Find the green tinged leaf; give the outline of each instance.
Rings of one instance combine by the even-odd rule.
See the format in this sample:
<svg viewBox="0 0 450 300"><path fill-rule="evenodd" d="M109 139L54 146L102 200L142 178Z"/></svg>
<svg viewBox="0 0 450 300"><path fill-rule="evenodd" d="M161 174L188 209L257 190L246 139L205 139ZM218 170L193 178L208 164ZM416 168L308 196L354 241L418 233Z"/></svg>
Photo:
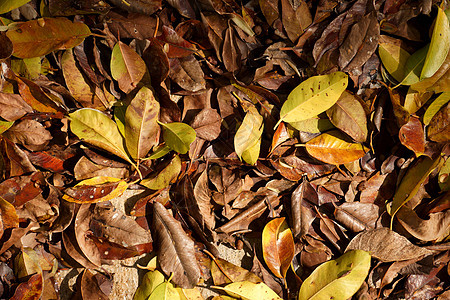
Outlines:
<svg viewBox="0 0 450 300"><path fill-rule="evenodd" d="M158 122L159 124L163 126L163 134L164 142L173 150L181 154L186 154L189 150L190 144L195 140L196 136L195 130L187 124L179 122L175 122L166 124Z"/></svg>
<svg viewBox="0 0 450 300"><path fill-rule="evenodd" d="M155 190L159 190L164 188L168 186L171 182L173 180L177 177L181 170L181 160L177 154L168 165L157 174L150 178L142 180L140 184L150 189Z"/></svg>
<svg viewBox="0 0 450 300"><path fill-rule="evenodd" d="M124 146L124 140L117 127L117 126L108 116L97 110L88 108L83 108L69 114L71 122L70 125L71 130L74 134L87 143L107 151L124 159L130 162L131 161L126 152Z"/></svg>
<svg viewBox="0 0 450 300"><path fill-rule="evenodd" d="M407 60L404 69L404 77L400 85L411 85L420 81L420 74L422 70L429 47L429 44L410 55Z"/></svg>
<svg viewBox="0 0 450 300"><path fill-rule="evenodd" d="M126 93L127 93L134 89L144 76L146 70L146 65L142 58L131 48L127 45L119 41L114 47L112 52L110 65L111 69L111 74L114 79L118 81L119 88Z"/></svg>
<svg viewBox="0 0 450 300"><path fill-rule="evenodd" d="M83 23L77 22L73 22L66 18L40 18L40 19L23 22L13 23L9 25L9 29L6 34L13 44L14 50L13 55L20 58L29 58L41 56L51 53L52 51L73 48L82 42L85 38L91 34L89 27Z"/></svg>
<svg viewBox="0 0 450 300"><path fill-rule="evenodd" d="M429 125L431 121L431 120L434 116L441 108L443 106L450 100L450 92L446 92L444 93L443 93L437 98L432 102L425 112L424 116L423 117L423 121L424 125Z"/></svg>
<svg viewBox="0 0 450 300"><path fill-rule="evenodd" d="M292 126L292 127L299 131L307 132L312 133L320 133L331 129L335 127L334 126L326 115L327 114L323 113L316 116L314 117L309 119L296 122L292 122L288 124Z"/></svg>
<svg viewBox="0 0 450 300"><path fill-rule="evenodd" d="M303 300L325 299L344 300L351 298L358 290L361 286L370 271L371 257L369 253L361 250L354 250L344 254L336 260L331 260L322 264L314 270L310 276L305 280L301 286L298 299Z"/></svg>
<svg viewBox="0 0 450 300"><path fill-rule="evenodd" d="M255 164L259 156L260 149L261 137L263 130L263 117L259 113L255 107L251 106L248 111L235 135L234 139L234 143L235 151L239 158L250 164Z"/></svg>
<svg viewBox="0 0 450 300"><path fill-rule="evenodd" d="M435 23L428 52L426 56L425 61L420 77L420 79L431 77L441 66L444 62L446 58L450 48L450 29L449 20L444 12L442 8L438 7L438 12Z"/></svg>
<svg viewBox="0 0 450 300"><path fill-rule="evenodd" d="M410 200L415 196L419 189L422 184L431 173L436 168L443 163L441 156L433 160L431 158L423 156L417 160L414 164L409 167L406 173L402 179L394 195L392 203L390 207L388 205L388 211L392 218L392 220L399 209Z"/></svg>
<svg viewBox="0 0 450 300"><path fill-rule="evenodd" d="M406 63L410 56L410 54L405 50L398 45L391 43L380 43L378 51L380 58L385 68L392 77L399 82L403 80L405 75L405 67Z"/></svg>
<svg viewBox="0 0 450 300"><path fill-rule="evenodd" d="M286 101L283 105L280 112L280 122L283 121L290 123L309 119L314 117L325 111L334 105L348 85L348 76L342 72L336 72L331 74L310 77L295 88L289 95Z"/></svg>
<svg viewBox="0 0 450 300"><path fill-rule="evenodd" d="M27 3L31 1L29 0L3 0L1 1L0 2L0 14L4 14Z"/></svg>
<svg viewBox="0 0 450 300"><path fill-rule="evenodd" d="M163 274L157 270L153 270L155 271L148 271L144 276L141 283L137 289L134 295L133 300L147 300L148 298L156 288L158 286L164 282L165 278Z"/></svg>
<svg viewBox="0 0 450 300"><path fill-rule="evenodd" d="M0 120L0 134L1 134L8 130L14 123L14 121L8 121Z"/></svg>
<svg viewBox="0 0 450 300"><path fill-rule="evenodd" d="M180 300L180 296L176 289L174 287L172 283L168 282L164 282L156 287L152 293L149 297L148 300Z"/></svg>
<svg viewBox="0 0 450 300"><path fill-rule="evenodd" d="M132 158L136 160L144 157L157 142L160 128L157 122L159 114L159 104L155 98L152 90L146 87L142 87L135 96L127 108L125 115L125 140L127 149Z"/></svg>
<svg viewBox="0 0 450 300"><path fill-rule="evenodd" d="M215 289L223 290L223 291L227 292L230 296L235 297L238 299L249 300L282 300L273 290L271 290L268 286L261 282L259 283L255 283L247 281L240 282L236 282L229 284L224 287L220 287L214 286Z"/></svg>

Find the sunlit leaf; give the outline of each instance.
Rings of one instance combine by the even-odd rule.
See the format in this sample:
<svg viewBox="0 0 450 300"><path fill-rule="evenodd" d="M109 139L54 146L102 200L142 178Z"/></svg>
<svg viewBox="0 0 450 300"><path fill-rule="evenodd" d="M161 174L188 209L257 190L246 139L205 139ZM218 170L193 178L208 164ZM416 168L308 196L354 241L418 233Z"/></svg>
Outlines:
<svg viewBox="0 0 450 300"><path fill-rule="evenodd" d="M444 143L450 141L450 117L449 119L450 111L450 104L449 102L441 108L433 117L430 122L430 123L427 127L427 135L428 139L436 142L440 142Z"/></svg>
<svg viewBox="0 0 450 300"><path fill-rule="evenodd" d="M304 281L301 287L298 298L299 300L314 299L347 299L352 297L358 290L364 281L368 274L370 269L371 257L369 253L361 250L347 252L335 260L328 261L322 264L314 270L310 276Z"/></svg>
<svg viewBox="0 0 450 300"><path fill-rule="evenodd" d="M264 300L268 299L275 300L282 300L279 296L265 284L261 282L262 283L256 283L245 281L241 282L237 282L229 284L224 287L220 287L214 286L215 289L223 290L231 296L238 298L236 299L249 300Z"/></svg>
<svg viewBox="0 0 450 300"><path fill-rule="evenodd" d="M256 109L255 107L249 107L248 111L235 135L234 140L234 145L236 154L245 161L250 164L255 164L259 156L260 147L261 135L263 131L263 118Z"/></svg>
<svg viewBox="0 0 450 300"><path fill-rule="evenodd" d="M70 127L72 132L85 142L93 145L109 152L131 162L124 148L124 143L123 138L118 129L116 124L106 115L99 111L94 109L84 108L69 114L71 122Z"/></svg>
<svg viewBox="0 0 450 300"><path fill-rule="evenodd" d="M450 101L450 92L445 92L440 95L434 100L426 110L423 117L423 121L424 125L429 125L432 119L441 108L443 106L449 101Z"/></svg>
<svg viewBox="0 0 450 300"><path fill-rule="evenodd" d="M163 274L157 270L153 270L155 271L148 271L143 277L142 281L136 291L134 295L133 300L147 300L148 298L152 293L155 289L155 288L161 284L165 281L165 278Z"/></svg>
<svg viewBox="0 0 450 300"><path fill-rule="evenodd" d="M312 133L319 133L335 128L328 117L327 117L325 113L323 113L316 116L314 117L309 119L296 122L290 122L289 125L298 130L301 131Z"/></svg>
<svg viewBox="0 0 450 300"><path fill-rule="evenodd" d="M0 14L3 14L21 6L31 1L29 0L4 0L0 2Z"/></svg>
<svg viewBox="0 0 450 300"><path fill-rule="evenodd" d="M136 160L145 156L149 151L158 141L160 127L157 122L159 114L159 104L154 97L153 91L146 87L142 87L126 109L125 118L125 140L128 153Z"/></svg>
<svg viewBox="0 0 450 300"><path fill-rule="evenodd" d="M0 120L0 134L1 134L8 130L14 123L14 121L6 121Z"/></svg>
<svg viewBox="0 0 450 300"><path fill-rule="evenodd" d="M405 110L411 114L415 113L432 97L434 93L432 92L418 92L414 90L410 87L406 95L404 104L403 106Z"/></svg>
<svg viewBox="0 0 450 300"><path fill-rule="evenodd" d="M78 45L87 37L91 34L89 27L83 23L77 22L73 22L66 18L42 18L40 19L15 23L9 25L10 29L6 33L9 39L12 41L14 49L13 55L22 58L28 58L42 56L51 53L52 51L72 48Z"/></svg>
<svg viewBox="0 0 450 300"><path fill-rule="evenodd" d="M410 56L408 52L399 46L393 43L380 43L378 51L379 55L384 66L389 73L391 75L399 82L403 80L405 75L405 66Z"/></svg>
<svg viewBox="0 0 450 300"><path fill-rule="evenodd" d="M409 56L404 67L404 77L401 83L403 85L411 85L420 81L420 74L422 70L429 47L428 45L413 53L413 54Z"/></svg>
<svg viewBox="0 0 450 300"><path fill-rule="evenodd" d="M348 85L348 78L346 74L342 72L336 72L328 75L313 76L304 81L291 92L282 107L280 113L280 121L291 122L297 122L311 118L325 111L334 105Z"/></svg>
<svg viewBox="0 0 450 300"><path fill-rule="evenodd" d="M344 91L338 101L326 112L331 121L336 127L340 129L351 137L358 142L365 142L368 134L366 115L364 109L361 104L357 99L356 96L348 92Z"/></svg>
<svg viewBox="0 0 450 300"><path fill-rule="evenodd" d="M211 261L211 274L213 281L215 285L221 285L233 282L247 281L255 283L263 282L260 278L253 273L241 267L235 265L225 260L220 258L215 258L217 259Z"/></svg>
<svg viewBox="0 0 450 300"><path fill-rule="evenodd" d="M315 158L324 162L337 165L352 162L362 157L369 149L361 144L348 142L340 132L334 131L329 131L331 132L324 133L306 143L306 149L309 154Z"/></svg>
<svg viewBox="0 0 450 300"><path fill-rule="evenodd" d="M418 156L422 155L425 150L425 136L423 126L419 119L416 117L412 116L407 123L402 126L399 131L399 138L401 143L408 148L413 151Z"/></svg>
<svg viewBox="0 0 450 300"><path fill-rule="evenodd" d="M194 141L196 137L196 133L194 129L188 125L184 123L178 122L168 123L166 124L158 122L163 128L163 137L164 141L168 147L177 152L181 154L185 154L190 148L190 144Z"/></svg>
<svg viewBox="0 0 450 300"><path fill-rule="evenodd" d="M168 282L163 282L155 288L151 294L147 299L150 300L180 300L180 296L176 289L174 287L172 283Z"/></svg>
<svg viewBox="0 0 450 300"><path fill-rule="evenodd" d="M169 185L179 174L181 170L181 160L177 154L168 165L158 173L151 177L147 179L141 180L140 184L150 189L157 190L163 189Z"/></svg>
<svg viewBox="0 0 450 300"><path fill-rule="evenodd" d="M267 265L274 275L280 278L284 278L294 256L295 250L293 235L284 218L277 218L267 223L262 232L262 242L263 258Z"/></svg>
<svg viewBox="0 0 450 300"><path fill-rule="evenodd" d="M180 300L204 300L200 291L195 287L192 289L188 289L176 288L176 289L180 296Z"/></svg>
<svg viewBox="0 0 450 300"><path fill-rule="evenodd" d="M420 79L431 77L441 66L444 62L447 56L450 49L450 29L449 20L446 15L442 8L438 7L438 13L435 22L430 44L421 74Z"/></svg>
<svg viewBox="0 0 450 300"><path fill-rule="evenodd" d="M134 89L144 76L146 71L146 67L145 63L141 57L131 48L127 45L120 41L114 46L111 57L111 74L114 79L118 81L120 89L126 93L127 93Z"/></svg>
<svg viewBox="0 0 450 300"><path fill-rule="evenodd" d="M422 157L409 167L398 187L393 198L392 204L388 207L388 211L392 218L393 219L398 210L410 200L413 198L418 191L421 185L426 179L433 170L444 162L443 161L440 156L434 160L428 157Z"/></svg>
<svg viewBox="0 0 450 300"><path fill-rule="evenodd" d="M70 202L81 203L95 203L99 202L108 201L121 195L128 188L128 184L124 181L117 178L114 178L102 176L100 176L87 179L82 181L76 185L72 188L68 188L64 191L65 193L63 199Z"/></svg>

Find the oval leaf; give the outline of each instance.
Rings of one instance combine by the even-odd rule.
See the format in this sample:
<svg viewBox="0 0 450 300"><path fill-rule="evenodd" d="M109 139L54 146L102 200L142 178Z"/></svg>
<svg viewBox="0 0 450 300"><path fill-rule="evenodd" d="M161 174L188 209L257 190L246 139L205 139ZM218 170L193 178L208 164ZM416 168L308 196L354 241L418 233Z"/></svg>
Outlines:
<svg viewBox="0 0 450 300"><path fill-rule="evenodd" d="M425 112L423 119L424 125L429 125L432 119L442 107L450 101L450 92L447 92L443 93L437 98L432 102Z"/></svg>
<svg viewBox="0 0 450 300"><path fill-rule="evenodd" d="M418 50L411 55L407 60L404 69L404 77L401 83L403 85L411 85L420 81L420 74L422 70L429 47L427 44L426 46Z"/></svg>
<svg viewBox="0 0 450 300"><path fill-rule="evenodd" d="M284 278L294 256L294 249L295 247L292 233L284 219L286 218L278 218L269 222L264 228L262 234L262 243L263 257L267 265L274 275L280 278Z"/></svg>
<svg viewBox="0 0 450 300"><path fill-rule="evenodd" d="M450 48L450 29L449 20L446 15L442 8L438 7L438 12L435 23L429 49L427 53L424 65L421 74L420 79L428 78L435 74L444 62L446 58Z"/></svg>
<svg viewBox="0 0 450 300"><path fill-rule="evenodd" d="M374 257L383 262L399 261L413 259L426 255L432 254L432 251L414 245L405 237L387 228L380 228L376 229L373 229L362 232L353 238L348 245L346 251L357 249L367 251Z"/></svg>
<svg viewBox="0 0 450 300"><path fill-rule="evenodd" d="M164 275L160 272L157 270L153 270L155 271L149 271L144 275L141 283L137 289L134 295L133 300L147 300L148 298L156 288L158 286L164 282L165 280Z"/></svg>
<svg viewBox="0 0 450 300"><path fill-rule="evenodd" d="M125 141L128 152L132 158L136 160L144 157L155 144L157 144L160 129L157 122L159 114L159 104L154 97L153 91L146 87L142 87L126 109L125 118Z"/></svg>
<svg viewBox="0 0 450 300"><path fill-rule="evenodd" d="M148 298L148 300L180 300L180 296L179 294L172 284L173 283L167 282L163 282L163 283L157 286Z"/></svg>
<svg viewBox="0 0 450 300"><path fill-rule="evenodd" d="M71 122L70 127L72 132L84 141L109 152L131 162L124 148L123 142L123 138L118 129L117 126L108 116L97 110L88 108L84 108L69 114Z"/></svg>
<svg viewBox="0 0 450 300"><path fill-rule="evenodd" d="M0 14L3 14L21 6L31 1L29 0L4 0L0 2Z"/></svg>
<svg viewBox="0 0 450 300"><path fill-rule="evenodd" d="M260 147L261 135L263 131L263 117L259 113L255 107L249 107L248 111L235 135L234 140L234 145L236 154L242 159L246 162L250 164L255 164L259 156Z"/></svg>
<svg viewBox="0 0 450 300"><path fill-rule="evenodd" d="M188 125L184 123L179 122L167 123L169 124L158 123L163 126L163 134L164 142L173 150L181 154L185 154L189 150L190 144L194 141L196 137L196 133L194 129Z"/></svg>
<svg viewBox="0 0 450 300"><path fill-rule="evenodd" d="M166 167L153 177L146 179L141 181L140 184L150 189L155 190L159 190L164 188L168 186L171 182L173 180L177 177L181 170L181 160L177 154L172 160Z"/></svg>
<svg viewBox="0 0 450 300"><path fill-rule="evenodd" d="M241 282L236 282L229 284L223 288L221 287L214 286L215 289L219 289L225 291L231 296L235 297L239 299L248 300L264 300L268 299L275 300L282 300L273 290L271 290L268 286L261 282L259 283L255 283L247 281Z"/></svg>
<svg viewBox="0 0 450 300"><path fill-rule="evenodd" d="M369 149L362 145L357 143L352 143L345 141L343 135L339 132L335 131L326 132L307 142L305 146L308 153L315 158L324 162L327 163L336 165L348 163L356 160L362 157Z"/></svg>
<svg viewBox="0 0 450 300"><path fill-rule="evenodd" d="M364 109L361 104L356 98L356 96L346 91L344 91L338 101L331 108L327 110L327 114L331 122L335 126L345 132L357 142L363 142L366 140L368 131L367 128L367 124L366 115Z"/></svg>
<svg viewBox="0 0 450 300"><path fill-rule="evenodd" d="M405 66L410 56L410 54L405 50L398 45L393 43L380 43L379 46L378 52L383 65L392 77L399 82L403 80L405 75Z"/></svg>
<svg viewBox="0 0 450 300"><path fill-rule="evenodd" d="M121 195L128 188L128 184L124 181L117 178L102 176L96 177L84 180L79 183L72 188L67 188L64 192L63 199L70 202L81 203L95 203L99 202L108 201Z"/></svg>
<svg viewBox="0 0 450 300"><path fill-rule="evenodd" d="M320 265L313 272L303 283L300 290L298 300L314 299L348 299L356 293L363 283L369 272L371 261L371 257L369 253L361 250L347 252L335 260L331 260Z"/></svg>
<svg viewBox="0 0 450 300"><path fill-rule="evenodd" d="M91 34L88 26L83 23L77 22L73 23L68 18L41 18L41 19L9 24L9 29L6 34L13 44L14 51L13 55L20 58L27 58L43 56L52 52L52 51L73 48L82 42L85 38Z"/></svg>
<svg viewBox="0 0 450 300"><path fill-rule="evenodd" d="M146 71L146 65L142 58L131 48L127 45L119 41L114 47L112 52L111 61L111 74L114 79L118 81L119 88L126 93L127 93L134 89L143 77Z"/></svg>
<svg viewBox="0 0 450 300"><path fill-rule="evenodd" d="M280 121L284 121L289 123L309 119L325 111L334 105L348 85L348 76L342 72L336 72L331 74L311 77L304 81L293 90L289 95L286 101L283 105L280 112Z"/></svg>

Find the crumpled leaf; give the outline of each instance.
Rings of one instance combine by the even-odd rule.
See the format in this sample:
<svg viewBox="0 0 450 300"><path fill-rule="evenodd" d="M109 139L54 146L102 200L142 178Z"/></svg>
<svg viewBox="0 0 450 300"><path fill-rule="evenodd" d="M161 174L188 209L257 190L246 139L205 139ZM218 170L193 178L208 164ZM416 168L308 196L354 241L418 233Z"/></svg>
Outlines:
<svg viewBox="0 0 450 300"><path fill-rule="evenodd" d="M108 177L104 176L99 176L84 180L80 182L72 188L68 188L64 191L65 195L64 194L63 199L70 202L81 203L94 203L108 201L112 199L120 196L128 188L128 184L124 181L117 178Z"/></svg>
<svg viewBox="0 0 450 300"><path fill-rule="evenodd" d="M145 157L146 155L153 146L157 144L159 135L159 130L160 128L157 122L159 114L159 104L155 99L153 91L146 87L142 87L135 96L127 108L125 114L125 141L128 152L132 158L136 160Z"/></svg>
<svg viewBox="0 0 450 300"><path fill-rule="evenodd" d="M206 87L206 83L203 72L199 63L192 54L188 56L180 58L175 58L170 60L169 77L174 81L182 88L188 91L195 92L202 90Z"/></svg>
<svg viewBox="0 0 450 300"><path fill-rule="evenodd" d="M313 76L304 81L293 90L289 95L286 101L283 105L280 112L280 122L283 121L290 123L308 119L313 117L325 111L334 105L346 88L348 83L347 75L342 72L336 72L328 75Z"/></svg>
<svg viewBox="0 0 450 300"><path fill-rule="evenodd" d="M221 128L222 118L215 109L209 108L204 108L195 116L191 123L191 127L196 131L197 137L201 138L208 141L212 141L218 137L221 131L220 128Z"/></svg>
<svg viewBox="0 0 450 300"><path fill-rule="evenodd" d="M182 228L180 222L173 218L167 209L163 205L158 202L154 202L153 207L153 225L155 237L155 241L158 245L158 260L163 271L168 276L173 273L172 279L174 283L183 288L192 288L197 284L200 277L200 270L195 256L194 243Z"/></svg>
<svg viewBox="0 0 450 300"><path fill-rule="evenodd" d="M450 102L445 105L435 114L431 120L429 125L427 128L427 135L430 140L437 142L447 142L450 138L450 117L449 119L450 111Z"/></svg>
<svg viewBox="0 0 450 300"><path fill-rule="evenodd" d="M367 276L369 272L371 261L371 255L365 251L357 250L347 252L335 260L328 261L322 264L314 270L311 274L303 283L299 292L298 300L314 299L347 299L352 297L359 289Z"/></svg>
<svg viewBox="0 0 450 300"><path fill-rule="evenodd" d="M421 74L420 79L428 78L434 75L444 62L449 52L450 48L450 27L449 20L442 8L438 7L438 13L435 22L430 44Z"/></svg>
<svg viewBox="0 0 450 300"><path fill-rule="evenodd" d="M86 24L78 22L73 22L66 18L40 18L40 19L23 22L14 23L9 25L9 29L6 34L13 44L14 50L13 55L20 58L28 58L42 56L51 53L52 51L72 48L78 45L87 37L92 33Z"/></svg>
<svg viewBox="0 0 450 300"><path fill-rule="evenodd" d="M20 118L26 114L33 111L30 105L25 102L20 95L0 92L0 116L4 119L8 121L14 121Z"/></svg>
<svg viewBox="0 0 450 300"><path fill-rule="evenodd" d="M387 262L407 260L421 257L423 256L432 254L433 252L424 248L416 246L403 236L387 228L383 227L380 228L364 231L360 233L351 240L347 247L346 251L359 249L369 252L371 256L378 259L383 262Z"/></svg>
<svg viewBox="0 0 450 300"><path fill-rule="evenodd" d="M13 142L21 144L28 149L32 151L36 151L43 150L47 145L53 138L49 131L46 130L42 124L34 120L26 119L13 125L4 135L8 138Z"/></svg>
<svg viewBox="0 0 450 300"><path fill-rule="evenodd" d="M125 150L123 138L118 129L116 124L108 116L97 110L88 108L80 109L70 114L69 115L72 124L70 125L71 131L81 139L86 142L109 152L131 162L129 157Z"/></svg>
<svg viewBox="0 0 450 300"><path fill-rule="evenodd" d="M234 146L236 154L244 161L250 164L255 164L259 156L261 137L264 127L263 122L263 118L256 109L255 107L249 107L248 111L235 135L234 140Z"/></svg>
<svg viewBox="0 0 450 300"><path fill-rule="evenodd" d="M277 294L266 285L262 282L258 283L255 283L247 281L240 282L236 282L229 284L224 287L213 286L213 288L225 291L227 293L231 296L244 300L258 300L267 299L276 300L281 299Z"/></svg>
<svg viewBox="0 0 450 300"><path fill-rule="evenodd" d="M369 149L361 144L347 142L341 133L336 131L330 131L308 141L305 146L308 153L315 158L326 163L338 165L348 163L356 160L364 156Z"/></svg>
<svg viewBox="0 0 450 300"><path fill-rule="evenodd" d="M190 147L190 144L194 141L196 137L196 133L194 129L188 125L184 123L178 122L168 123L166 124L158 122L163 128L163 134L164 142L173 150L181 154L186 154Z"/></svg>
<svg viewBox="0 0 450 300"><path fill-rule="evenodd" d="M146 69L146 65L142 58L135 52L132 48L120 41L114 46L111 57L111 74L114 79L118 81L119 88L126 93L127 93L134 89L144 76Z"/></svg>
<svg viewBox="0 0 450 300"><path fill-rule="evenodd" d="M276 277L285 278L288 269L294 256L294 241L292 233L287 223L284 218L277 218L267 223L262 232L262 243L263 257L268 267Z"/></svg>
<svg viewBox="0 0 450 300"><path fill-rule="evenodd" d="M9 299L14 300L30 300L39 299L42 293L43 289L43 275L41 274L33 274L27 281L20 284L19 285L16 289L14 295Z"/></svg>

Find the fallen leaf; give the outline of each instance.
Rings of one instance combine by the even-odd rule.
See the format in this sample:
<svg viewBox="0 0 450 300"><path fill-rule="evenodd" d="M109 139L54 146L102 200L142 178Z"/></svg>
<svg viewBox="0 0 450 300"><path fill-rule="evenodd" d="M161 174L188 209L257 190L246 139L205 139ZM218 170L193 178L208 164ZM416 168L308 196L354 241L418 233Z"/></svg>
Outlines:
<svg viewBox="0 0 450 300"><path fill-rule="evenodd" d="M304 81L291 92L282 107L280 113L280 122L283 121L290 123L308 119L313 117L325 111L334 105L346 88L348 83L347 75L341 72L336 72L331 74L311 77Z"/></svg>
<svg viewBox="0 0 450 300"><path fill-rule="evenodd" d="M450 101L450 92L445 92L441 94L430 104L430 105L426 110L423 116L423 121L424 125L429 125L433 117L437 114L440 109Z"/></svg>
<svg viewBox="0 0 450 300"><path fill-rule="evenodd" d="M159 114L159 104L155 98L152 90L146 87L142 87L135 96L127 108L125 114L125 126L124 130L125 142L128 152L133 159L137 160L146 156L150 149L157 144L158 140L160 127L157 122Z"/></svg>
<svg viewBox="0 0 450 300"><path fill-rule="evenodd" d="M154 190L158 190L162 189L166 187L173 181L177 178L181 170L181 161L178 155L175 156L166 167L151 177L141 181L140 184L150 189Z"/></svg>
<svg viewBox="0 0 450 300"><path fill-rule="evenodd" d="M163 282L155 288L151 294L148 298L148 300L175 300L179 300L181 299L179 294L173 285L169 282Z"/></svg>
<svg viewBox="0 0 450 300"><path fill-rule="evenodd" d="M203 72L199 63L192 54L188 56L181 58L175 58L170 60L169 77L174 81L182 88L188 91L195 92L205 89L206 83Z"/></svg>
<svg viewBox="0 0 450 300"><path fill-rule="evenodd" d="M20 122L16 123L6 132L3 135L8 138L13 142L20 144L32 151L37 151L45 149L47 145L53 138L49 131L46 130L42 124L34 120L27 119Z"/></svg>
<svg viewBox="0 0 450 300"><path fill-rule="evenodd" d="M413 244L406 238L395 232L384 227L365 231L360 233L351 240L347 247L346 251L359 249L369 252L371 256L378 259L383 262L389 262L407 260L421 257L432 254L433 252L422 247L419 247Z"/></svg>
<svg viewBox="0 0 450 300"><path fill-rule="evenodd" d="M428 78L434 75L444 62L449 52L450 48L450 29L449 20L446 14L442 8L438 7L438 11L434 26L430 44L425 60L420 77L420 79Z"/></svg>
<svg viewBox="0 0 450 300"><path fill-rule="evenodd" d="M327 115L334 126L335 126L347 134L351 137L357 142L365 142L367 138L368 131L367 126L367 120L366 115L364 109L356 97L358 97L346 91L344 91L337 102L329 109L326 111Z"/></svg>
<svg viewBox="0 0 450 300"><path fill-rule="evenodd" d="M425 152L425 135L422 123L420 121L417 117L412 116L407 123L402 126L399 131L399 138L401 143L409 149L413 151L417 157L421 155Z"/></svg>
<svg viewBox="0 0 450 300"><path fill-rule="evenodd" d="M259 283L255 283L247 281L237 282L229 284L224 287L213 286L213 288L225 291L227 293L231 296L241 299L246 300L255 300L268 299L275 300L282 299L272 290L268 286L261 282Z"/></svg>
<svg viewBox="0 0 450 300"><path fill-rule="evenodd" d="M163 274L157 270L152 270L154 271L148 271L143 277L141 282L134 295L133 300L147 300L148 298L156 288L158 286L163 283L165 279Z"/></svg>
<svg viewBox="0 0 450 300"><path fill-rule="evenodd" d="M35 300L40 299L43 289L43 275L41 274L33 274L27 281L20 284L19 285L16 289L13 296L9 299L14 300Z"/></svg>
<svg viewBox="0 0 450 300"><path fill-rule="evenodd" d="M197 284L200 277L200 270L195 257L194 243L182 228L180 222L173 218L167 209L160 203L154 201L153 208L154 214L153 221L155 240L158 244L158 260L163 271L166 275L173 274L172 280L179 286L183 288L191 288Z"/></svg>
<svg viewBox="0 0 450 300"><path fill-rule="evenodd" d="M358 250L347 252L335 260L328 261L322 264L314 270L311 274L303 283L299 292L298 298L299 300L315 298L320 299L346 299L350 298L358 291L368 274L370 269L371 259L371 255L365 251Z"/></svg>
<svg viewBox="0 0 450 300"><path fill-rule="evenodd" d="M218 137L221 131L222 119L215 109L209 108L204 108L195 116L190 125L196 132L197 137L201 138L208 141L212 141Z"/></svg>
<svg viewBox="0 0 450 300"><path fill-rule="evenodd" d="M43 56L57 50L67 49L72 48L81 43L87 37L91 35L91 31L86 24L78 22L73 22L66 18L40 18L40 19L23 22L18 22L10 25L9 29L6 34L13 44L14 50L13 55L20 58L27 58Z"/></svg>
<svg viewBox="0 0 450 300"><path fill-rule="evenodd" d="M69 115L71 122L70 128L73 133L86 142L109 152L131 162L129 157L125 150L123 138L118 129L116 124L108 116L97 110L87 108L80 109L70 114Z"/></svg>
<svg viewBox="0 0 450 300"><path fill-rule="evenodd" d="M285 278L288 269L294 256L294 241L292 233L288 226L284 218L277 218L267 223L262 232L262 247L264 260L269 268L276 277L281 278Z"/></svg>
<svg viewBox="0 0 450 300"><path fill-rule="evenodd" d="M19 7L31 1L29 0L18 0L20 1L14 0L4 0L0 5L0 14L3 14Z"/></svg>
<svg viewBox="0 0 450 300"><path fill-rule="evenodd" d="M19 119L26 114L33 112L32 107L25 102L20 95L0 92L0 116L4 119L8 121L14 121Z"/></svg>
<svg viewBox="0 0 450 300"><path fill-rule="evenodd" d="M405 77L405 67L411 55L399 45L392 43L380 43L378 51L383 65L389 73L391 75L400 83Z"/></svg>
<svg viewBox="0 0 450 300"><path fill-rule="evenodd" d="M450 116L449 118L450 112L450 102L445 105L434 115L429 124L427 128L427 135L430 140L437 142L447 142L450 137Z"/></svg>
<svg viewBox="0 0 450 300"><path fill-rule="evenodd" d="M146 71L146 65L142 58L131 48L127 45L120 41L114 46L111 56L111 74L114 79L118 81L119 87L123 92L128 93L132 90L137 87L137 85L141 80L143 78Z"/></svg>
<svg viewBox="0 0 450 300"><path fill-rule="evenodd" d="M235 151L239 158L250 164L254 165L259 157L261 138L262 133L264 128L263 121L262 117L254 107L249 107L248 111L235 135L234 140L234 145Z"/></svg>
<svg viewBox="0 0 450 300"><path fill-rule="evenodd" d="M260 278L253 273L241 267L235 265L231 263L226 260L219 258L215 258L217 259L211 261L211 274L213 281L215 285L222 285L234 282L239 282L246 281L256 283L263 282Z"/></svg>
<svg viewBox="0 0 450 300"><path fill-rule="evenodd" d="M175 122L166 124L158 122L163 128L163 134L164 142L173 150L181 154L187 153L190 147L190 144L194 141L196 137L196 133L194 129L188 125L184 123L179 122Z"/></svg>
<svg viewBox="0 0 450 300"><path fill-rule="evenodd" d="M108 201L122 195L124 191L128 188L128 184L124 181L117 178L114 178L102 176L99 176L84 180L80 182L72 188L68 188L64 191L65 195L63 197L64 200L71 202L83 204L84 203L94 203Z"/></svg>
<svg viewBox="0 0 450 300"><path fill-rule="evenodd" d="M307 142L305 146L308 153L313 157L323 162L336 165L348 163L356 160L364 156L368 149L361 144L347 142L341 133L336 131L329 131L318 136Z"/></svg>

